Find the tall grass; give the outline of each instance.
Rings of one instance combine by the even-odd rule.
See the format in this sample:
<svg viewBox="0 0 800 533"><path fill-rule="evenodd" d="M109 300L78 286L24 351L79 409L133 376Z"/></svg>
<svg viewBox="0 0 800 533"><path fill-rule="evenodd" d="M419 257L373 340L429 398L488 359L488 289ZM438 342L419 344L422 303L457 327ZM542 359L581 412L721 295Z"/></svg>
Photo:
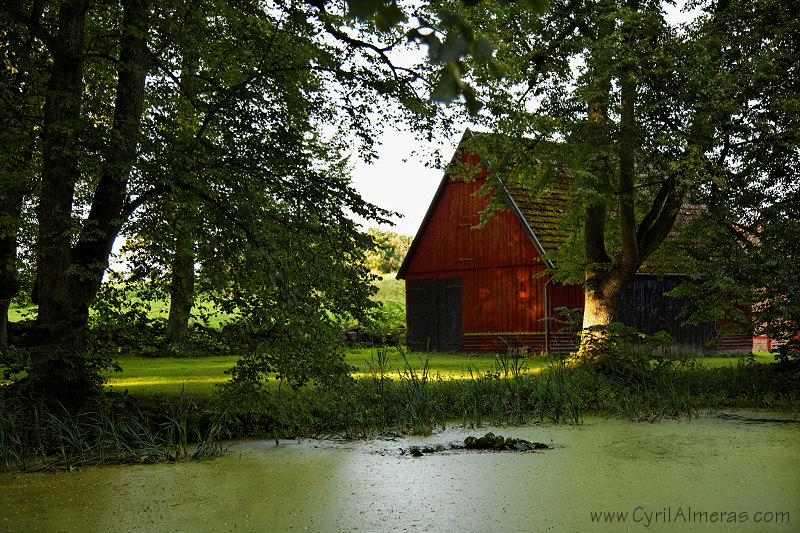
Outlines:
<svg viewBox="0 0 800 533"><path fill-rule="evenodd" d="M0 409L0 458L6 469L17 468L25 472L70 470L87 466L118 464L167 462L216 457L223 453L220 441L222 425L219 419L212 420L210 424L200 425L192 419L190 402L181 399L159 421L139 411L133 414L117 414L104 404L98 404L95 409L75 414L63 410L55 412L34 408L25 415L5 408Z"/></svg>
<svg viewBox="0 0 800 533"><path fill-rule="evenodd" d="M255 395L221 396L218 400L223 405L241 405L228 434L238 436L258 436L338 434L348 438L368 437L387 432L395 434L427 434L449 423L459 422L470 427L532 423L581 423L587 413L638 420L654 421L661 418L695 416L701 407L759 407L764 405L798 411L798 377L779 374L764 364L752 369L743 363L734 367L712 368L679 362L664 362L654 366L625 368L633 362L620 362L621 367L603 372L567 364L563 358L552 357L539 372L530 372L528 360L514 355L496 358L494 368L480 371L470 367L467 379L446 379L431 370L427 357L416 361L404 353L398 368L392 368L387 349L379 348L367 363L369 370L364 378L351 380L336 390L326 389L277 395L268 387ZM249 405L238 400L251 397Z"/></svg>
<svg viewBox="0 0 800 533"><path fill-rule="evenodd" d="M772 408L800 412L800 376L745 359L730 367L710 368L681 360L647 361L623 358L603 371L571 366L561 358L548 359L544 367L531 369L529 360L512 354L495 358L494 368L479 370L470 366L467 379L446 379L432 371L428 357L415 359L402 352L400 359L390 358L388 348L378 348L367 363L369 370L363 379L345 378L339 384L293 389L289 387L236 387L226 384L206 405L198 405L187 396L142 396L112 408L105 404L79 414L33 410L25 415L0 401L0 460L5 466L32 470L62 470L97 464L169 462L217 456L223 452L222 438L309 436L338 434L348 438L361 438L389 432L395 434L427 434L449 423L459 422L471 427L533 423L581 423L587 412L652 422L663 417L694 416L703 407Z"/></svg>
<svg viewBox="0 0 800 533"><path fill-rule="evenodd" d="M542 373L534 391L536 398L536 414L540 422L546 421L557 422L567 421L576 424L582 422L583 408L583 391L581 383L581 371L567 366L562 358L551 358L545 372Z"/></svg>
<svg viewBox="0 0 800 533"><path fill-rule="evenodd" d="M388 348L378 348L374 357L367 362L369 369L369 377L357 383L360 398L368 400L372 408L358 419L362 421L362 435L392 427L405 433L418 434L430 434L437 425L445 424L439 413L438 404L434 397L433 382L437 380L441 381L441 377L431 375L428 357L419 360L419 364L413 364L404 351L400 350L403 366L396 371L397 379L393 379L395 374L389 367Z"/></svg>

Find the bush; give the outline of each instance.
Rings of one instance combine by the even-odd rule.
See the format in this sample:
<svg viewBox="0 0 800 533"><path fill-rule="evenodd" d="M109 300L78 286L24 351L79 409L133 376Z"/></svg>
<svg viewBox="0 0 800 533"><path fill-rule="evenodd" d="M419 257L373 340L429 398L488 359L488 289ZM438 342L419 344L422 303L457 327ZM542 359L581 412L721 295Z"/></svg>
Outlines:
<svg viewBox="0 0 800 533"><path fill-rule="evenodd" d="M368 312L367 316L363 323L356 323L344 328L345 342L348 346L369 347L403 346L405 342L405 306L397 302L381 302L378 306Z"/></svg>

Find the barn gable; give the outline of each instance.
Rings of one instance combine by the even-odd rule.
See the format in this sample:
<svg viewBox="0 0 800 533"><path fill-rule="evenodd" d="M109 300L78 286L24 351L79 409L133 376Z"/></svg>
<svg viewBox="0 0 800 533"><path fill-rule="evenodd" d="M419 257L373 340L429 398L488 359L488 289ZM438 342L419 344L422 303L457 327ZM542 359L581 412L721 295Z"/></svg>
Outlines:
<svg viewBox="0 0 800 533"><path fill-rule="evenodd" d="M444 176L425 218L398 273L398 278L423 273L528 265L537 262L541 263L541 253L529 235L529 229L512 210L500 212L489 220L484 227L478 228L480 221L479 213L486 207L486 198L476 195L487 179L484 173L472 181L452 178L448 173ZM462 159L470 159L467 154Z"/></svg>
<svg viewBox="0 0 800 533"><path fill-rule="evenodd" d="M476 194L488 178L485 165L472 180L454 179L448 173L443 177L425 218L398 273L398 278L406 280L408 343L412 350L504 351L508 348L543 351L551 335L549 318L555 307L582 306L582 288L552 284L543 273L548 262L542 255L552 249L546 249L531 227L522 209L553 218L552 204L537 206L534 201L519 204L507 189L508 209L497 213L478 229L479 213L487 206L487 199ZM476 156L457 151L460 162L477 166L481 162ZM556 246L555 235L546 234L544 241L548 246Z"/></svg>

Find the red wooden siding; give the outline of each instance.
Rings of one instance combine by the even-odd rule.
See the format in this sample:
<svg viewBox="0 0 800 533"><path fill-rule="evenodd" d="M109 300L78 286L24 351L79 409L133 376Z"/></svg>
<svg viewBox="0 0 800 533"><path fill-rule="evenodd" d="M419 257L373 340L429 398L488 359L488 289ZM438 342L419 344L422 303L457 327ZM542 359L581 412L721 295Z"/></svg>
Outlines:
<svg viewBox="0 0 800 533"><path fill-rule="evenodd" d="M517 347L524 351L543 351L545 340L545 284L548 278L539 274L546 268L537 250L520 222L510 210L496 213L483 228L474 228L479 222L479 212L486 206L486 199L475 194L484 182L482 177L472 182L458 181L447 182L425 224L417 236L413 252L404 268L403 277L407 280L462 278L462 327L465 351L505 351L507 347ZM553 283L549 288L551 295L550 307L577 307L582 305L583 297L582 286L566 287Z"/></svg>
<svg viewBox="0 0 800 533"><path fill-rule="evenodd" d="M482 179L474 182L449 182L439 200L436 208L419 234L413 255L405 269L406 276L446 271L469 270L492 267L511 267L541 263L535 247L514 214L509 211L499 212L489 220L485 227L478 229L473 228L479 221L479 212L486 206L485 198L472 195L481 187Z"/></svg>
<svg viewBox="0 0 800 533"><path fill-rule="evenodd" d="M564 285L557 283L552 283L549 289L550 293L550 305L553 313L558 313L554 310L561 307L564 308L573 309L578 308L582 309L584 305L584 289L582 285Z"/></svg>

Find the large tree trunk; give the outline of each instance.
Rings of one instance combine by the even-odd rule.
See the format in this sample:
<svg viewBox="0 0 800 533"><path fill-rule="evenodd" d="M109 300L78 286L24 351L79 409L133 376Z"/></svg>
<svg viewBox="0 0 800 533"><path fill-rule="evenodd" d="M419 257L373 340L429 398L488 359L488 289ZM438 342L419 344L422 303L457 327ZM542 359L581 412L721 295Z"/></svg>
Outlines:
<svg viewBox="0 0 800 533"><path fill-rule="evenodd" d="M83 88L84 36L89 1L83 0L67 0L60 5L58 33L48 45L53 58L44 111L42 189L38 208L39 236L37 247L37 292L39 337L32 353L29 377L35 391L42 396L57 400L69 408L75 407L98 390L101 381L94 368L83 357L82 335L88 323L88 307L101 283L113 242L123 221L128 176L136 155L144 96L144 80L147 62L146 33L147 5L141 0L124 0L116 99L111 134L104 163L88 216L81 229L76 246L72 248L72 210L75 187L81 176L79 161L83 147L80 136L80 105Z"/></svg>
<svg viewBox="0 0 800 533"><path fill-rule="evenodd" d="M146 40L148 12L148 2L144 0L122 0L123 16L120 43L121 47L113 122L102 172L92 200L90 211L73 252L73 260L76 266L76 274L71 277L70 293L78 324L84 327L88 318L88 309L96 294L109 263L109 257L115 240L124 221L125 206L128 196L128 179L137 155L144 101L145 76L149 62Z"/></svg>
<svg viewBox="0 0 800 533"><path fill-rule="evenodd" d="M69 288L69 269L72 263L71 246L72 209L75 186L80 177L79 162L80 141L78 137L83 80L85 23L89 2L85 0L72 0L61 3L58 19L58 32L51 45L52 65L45 98L42 158L42 184L38 212L39 232L37 246L37 302L39 306L37 321L40 325L39 342L42 346L64 346L72 331ZM34 380L40 376L39 366L45 361L44 351L35 351L32 359L31 376ZM74 343L74 338L66 344Z"/></svg>
<svg viewBox="0 0 800 533"><path fill-rule="evenodd" d="M640 143L637 130L636 111L637 84L633 64L621 62L615 74L619 81L620 98L618 146L618 180L611 188L617 192L617 208L620 224L621 251L612 259L606 250L605 230L606 204L599 200L588 207L584 230L584 246L586 267L583 330L579 356L598 356L590 349L605 334L602 327L612 322L625 289L643 263L662 243L673 227L683 201L683 192L678 189L676 176L662 176L661 184L641 222L637 223L635 214L636 156ZM598 122L608 115L599 98L589 102L588 111L590 119ZM620 30L627 35L627 42L634 43L642 37L634 23L626 22ZM627 7L633 11L639 11L641 0L627 0ZM609 35L610 28L601 27L600 36ZM610 140L604 143L598 140L598 147L606 150Z"/></svg>
<svg viewBox="0 0 800 533"><path fill-rule="evenodd" d="M187 336L194 297L195 279L194 267L195 261L195 252L196 210L190 200L182 207L180 201L168 202L172 210L171 215L174 219L174 255L172 259L170 294L170 305L167 326L167 341L174 346L180 344ZM198 96L198 87L197 72L199 68L199 57L196 50L186 47L182 52L182 57L180 81L182 96L178 106L178 117L180 141L176 144L188 153L194 145L194 138L200 128L197 113L192 103ZM177 174L190 173L195 169L180 167L171 169Z"/></svg>
<svg viewBox="0 0 800 533"><path fill-rule="evenodd" d="M184 340L188 332L188 328L193 302L195 277L194 272L194 264L195 260L193 252L194 239L192 233L184 232L176 235L176 248L172 266L172 277L170 287L170 305L167 326L167 339L172 344L177 344Z"/></svg>
<svg viewBox="0 0 800 533"><path fill-rule="evenodd" d="M622 67L618 75L620 82L620 120L618 150L618 180L615 184L609 176L609 181L617 192L618 200L617 206L620 224L621 252L613 261L606 250L605 230L606 204L600 201L588 206L584 230L585 259L586 263L584 313L579 354L583 356L597 355L589 353L606 332L601 328L612 322L624 290L641 264L642 256L637 236L634 198L635 182L635 157L638 144L636 137L635 105L637 86L629 65ZM607 111L598 100L589 101L588 112L590 121L598 122L607 117ZM628 0L629 8L638 11L638 0ZM601 27L600 37L610 35L611 27ZM598 145L606 147L611 144L610 139ZM632 32L631 28L623 26L622 31Z"/></svg>
<svg viewBox="0 0 800 533"><path fill-rule="evenodd" d="M96 387L81 356L75 356L77 340L73 324L74 315L70 292L72 257L73 200L76 184L80 178L79 157L81 141L79 137L84 60L84 35L89 2L85 0L67 0L59 6L57 34L47 43L53 59L45 97L42 142L42 182L38 208L37 274L34 301L39 305L35 345L31 349L31 362L28 375L33 394L55 408L59 403L69 410L77 409Z"/></svg>

